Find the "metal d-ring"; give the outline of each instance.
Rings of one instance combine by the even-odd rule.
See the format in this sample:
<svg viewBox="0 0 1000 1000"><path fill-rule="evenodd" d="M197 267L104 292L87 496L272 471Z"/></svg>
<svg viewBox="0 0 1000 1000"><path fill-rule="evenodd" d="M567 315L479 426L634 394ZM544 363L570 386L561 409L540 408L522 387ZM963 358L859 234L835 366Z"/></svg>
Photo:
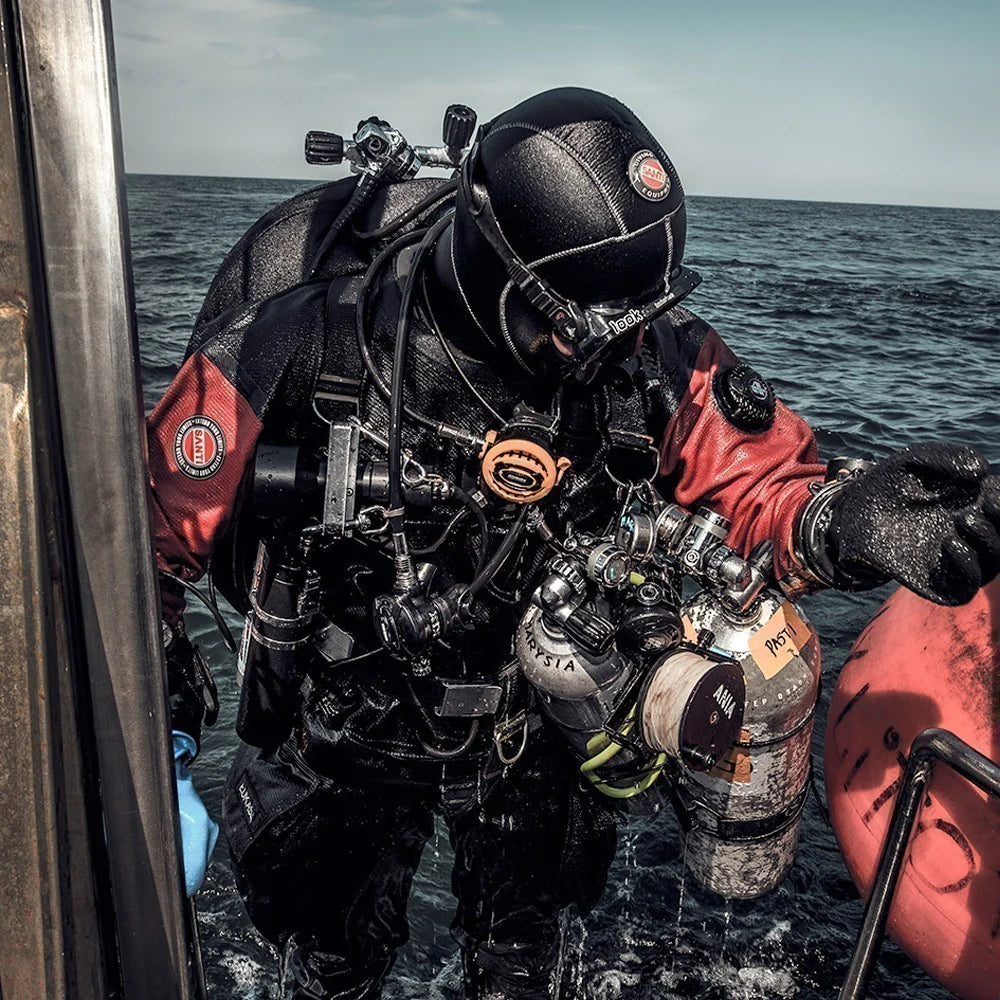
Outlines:
<svg viewBox="0 0 1000 1000"><path fill-rule="evenodd" d="M361 535L370 536L380 535L388 529L388 513L385 507L377 506L368 506L359 511L355 522L358 526L357 529ZM377 517L381 519L381 522L371 527L360 527L361 522L364 517Z"/></svg>
<svg viewBox="0 0 1000 1000"><path fill-rule="evenodd" d="M494 742L499 760L506 766L515 764L521 757L525 751L529 735L529 723L526 713L518 713L521 718L521 741L516 753L508 757L503 749L512 728L512 723L516 724L518 716L506 721L494 730Z"/></svg>

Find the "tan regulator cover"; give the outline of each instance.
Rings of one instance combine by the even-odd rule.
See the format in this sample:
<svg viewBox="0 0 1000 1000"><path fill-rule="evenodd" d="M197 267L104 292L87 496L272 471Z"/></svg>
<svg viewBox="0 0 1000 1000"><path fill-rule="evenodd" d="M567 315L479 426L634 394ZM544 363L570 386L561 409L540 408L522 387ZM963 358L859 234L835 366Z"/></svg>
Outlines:
<svg viewBox="0 0 1000 1000"><path fill-rule="evenodd" d="M536 502L545 498L559 483L571 464L570 459L554 456L540 444L523 437L513 437L497 440L497 431L489 431L486 436L486 443L481 455L481 473L486 487L507 502L521 504Z"/></svg>

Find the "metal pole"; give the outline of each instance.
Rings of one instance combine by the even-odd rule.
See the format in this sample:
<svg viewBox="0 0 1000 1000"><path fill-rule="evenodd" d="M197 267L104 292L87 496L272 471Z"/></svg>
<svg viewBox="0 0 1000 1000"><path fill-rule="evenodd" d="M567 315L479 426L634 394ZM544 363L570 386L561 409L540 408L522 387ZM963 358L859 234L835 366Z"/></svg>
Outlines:
<svg viewBox="0 0 1000 1000"><path fill-rule="evenodd" d="M0 733L4 741L0 759L0 979L5 1000L78 997L82 1000L104 1000L116 987L114 927L103 920L100 885L100 819L94 810L97 789L86 761L86 722L82 720L74 681L80 661L75 655L73 599L65 581L72 576L72 554L64 532L65 490L62 482L58 415L53 400L45 302L39 291L37 219L33 210L32 176L20 111L24 98L17 27L8 0L0 0L0 439Z"/></svg>
<svg viewBox="0 0 1000 1000"><path fill-rule="evenodd" d="M940 760L967 780L996 797L1000 797L1000 765L990 760L947 730L929 728L918 735L911 746L903 781L894 809L890 826L879 861L856 944L844 983L839 994L839 1000L861 1000L866 996L871 975L881 949L888 917L915 821L919 813L925 789L933 773L935 763Z"/></svg>
<svg viewBox="0 0 1000 1000"><path fill-rule="evenodd" d="M22 94L19 108L40 242L40 279L51 346L53 400L57 400L67 504L60 530L68 530L73 564L69 580L83 628L79 637L94 750L86 764L97 771L107 872L102 881L111 903L123 993L128 1000L187 1000L198 992L178 859L178 831L156 584L149 528L141 394L108 0L0 0L9 12L9 29L17 41Z"/></svg>
<svg viewBox="0 0 1000 1000"><path fill-rule="evenodd" d="M866 996L871 973L882 946L886 922L904 861L907 848L924 790L933 772L934 764L933 760L924 760L911 753L900 792L893 813L890 829L884 844L852 959L840 993L840 1000L854 1000Z"/></svg>

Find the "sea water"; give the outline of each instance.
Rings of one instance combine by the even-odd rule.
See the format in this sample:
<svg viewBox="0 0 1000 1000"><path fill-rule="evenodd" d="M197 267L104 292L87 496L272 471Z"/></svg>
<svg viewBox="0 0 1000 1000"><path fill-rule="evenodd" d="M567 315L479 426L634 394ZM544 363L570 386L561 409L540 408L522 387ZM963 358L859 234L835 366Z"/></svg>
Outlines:
<svg viewBox="0 0 1000 1000"><path fill-rule="evenodd" d="M688 304L715 326L733 349L772 381L780 398L807 418L816 430L822 455L878 457L915 441L941 440L970 443L1000 468L1000 256L1000 212L690 197L687 260L705 279ZM672 815L631 821L601 904L585 922L570 917L560 966L562 999L703 998L707 1000L818 1000L836 995L863 909L819 808L809 801L796 863L781 887L760 901L724 903L683 877L681 841ZM306 182L180 177L130 176L128 194L146 405L151 408L177 370L192 324L219 261L250 223L274 204L308 186ZM385 995L394 998L451 998L461 996L459 968L448 930L454 904L449 890L450 854L447 837L440 829L428 845L410 902L411 942L402 950ZM199 902L207 973L213 997L259 1000L276 996L273 955L249 924L235 891L223 837L217 849ZM210 810L218 817L225 773L234 748L235 666L203 611L195 606L187 618L214 667L222 700L220 722L206 736L194 778ZM827 704L848 648L887 591L861 595L826 594L806 600L805 608L823 637L824 690L814 738L814 755L821 762ZM880 1000L941 1000L947 995L892 945L887 945L869 995Z"/></svg>

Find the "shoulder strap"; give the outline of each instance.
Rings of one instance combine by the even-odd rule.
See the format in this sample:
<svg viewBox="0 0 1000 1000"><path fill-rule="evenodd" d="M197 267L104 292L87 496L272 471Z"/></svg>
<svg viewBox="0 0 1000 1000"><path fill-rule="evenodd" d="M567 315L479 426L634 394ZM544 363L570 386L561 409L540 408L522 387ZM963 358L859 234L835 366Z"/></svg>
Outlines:
<svg viewBox="0 0 1000 1000"><path fill-rule="evenodd" d="M627 483L650 481L655 477L659 462L658 444L659 436L651 418L647 372L639 355L617 366L609 378L606 387L608 406L608 428L610 443L606 464L610 475L618 482Z"/></svg>
<svg viewBox="0 0 1000 1000"><path fill-rule="evenodd" d="M319 360L311 388L311 408L325 420L339 421L349 416L360 416L360 401L362 390L364 367L357 341L356 299L361 285L361 277L352 277L346 281L331 284L325 303L325 333L322 356Z"/></svg>

